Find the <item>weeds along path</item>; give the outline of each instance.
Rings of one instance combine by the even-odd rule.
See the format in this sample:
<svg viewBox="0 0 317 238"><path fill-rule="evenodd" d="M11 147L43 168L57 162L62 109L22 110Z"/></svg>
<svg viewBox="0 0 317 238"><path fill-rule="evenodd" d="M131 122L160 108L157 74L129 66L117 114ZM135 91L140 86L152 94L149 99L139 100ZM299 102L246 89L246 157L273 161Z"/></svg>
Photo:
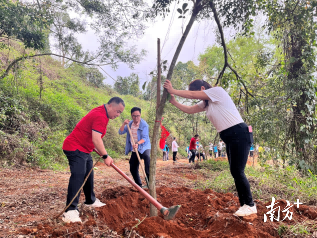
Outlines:
<svg viewBox="0 0 317 238"><path fill-rule="evenodd" d="M230 193L225 194L217 193L209 189L203 191L194 189L198 180L203 180L205 175L195 170L192 166L187 164L187 160L181 160L174 166L172 161L157 161L157 196L160 203L167 207L180 204L182 206L174 221L165 221L161 216L155 217L148 217L149 209L149 202L135 189L114 170L99 162L95 171L95 193L100 200L107 203L105 207L94 209L90 209L84 206L80 206L80 213L84 224L64 224L61 219L55 220L50 219L64 208L68 181L70 173L35 169L0 169L0 237L124 237L228 237L278 237L278 229L279 225L313 224L317 224L317 208L302 205L299 209L293 207L289 210L293 213L292 221L286 220L282 222L263 222L263 216L268 210L265 206L270 205L258 201L258 215L242 219L232 215L238 208L238 198ZM116 161L117 166L130 176L128 160ZM281 210L287 205L285 201L279 199ZM83 203L83 193L79 202Z"/></svg>

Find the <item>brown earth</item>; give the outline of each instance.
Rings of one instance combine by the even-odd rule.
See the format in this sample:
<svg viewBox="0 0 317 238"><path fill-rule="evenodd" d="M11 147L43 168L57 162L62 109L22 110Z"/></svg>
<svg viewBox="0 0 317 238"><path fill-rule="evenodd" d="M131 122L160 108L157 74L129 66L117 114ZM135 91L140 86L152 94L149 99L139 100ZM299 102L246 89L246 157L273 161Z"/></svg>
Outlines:
<svg viewBox="0 0 317 238"><path fill-rule="evenodd" d="M257 201L258 214L243 218L236 217L232 214L239 208L237 195L229 193L225 194L215 192L209 189L203 191L194 189L198 180L208 179L185 159L174 165L171 161L157 161L157 175L156 179L157 191L157 200L167 208L174 205L182 205L174 220L170 221L165 221L160 213L157 217L149 217L149 202L113 169L106 166L102 163L98 163L95 170L95 192L98 198L108 204L101 208L92 209L85 206L79 206L80 213L83 223L65 224L60 219L53 219L57 214L62 211L65 205L66 190L70 173L36 169L20 168L10 169L0 168L0 237L142 237L171 237L176 238L203 237L278 237L277 228L281 225L291 225L304 224L313 226L317 225L317 207L301 205L297 209L295 205L288 210L292 213L292 218L281 221L285 216L287 212L282 212L287 205L285 200L277 200L280 211L280 221L270 221L270 217L264 223L264 216L269 210L266 206L270 205L272 201L263 202ZM121 160L114 163L130 177L128 160ZM83 193L79 202L83 202Z"/></svg>

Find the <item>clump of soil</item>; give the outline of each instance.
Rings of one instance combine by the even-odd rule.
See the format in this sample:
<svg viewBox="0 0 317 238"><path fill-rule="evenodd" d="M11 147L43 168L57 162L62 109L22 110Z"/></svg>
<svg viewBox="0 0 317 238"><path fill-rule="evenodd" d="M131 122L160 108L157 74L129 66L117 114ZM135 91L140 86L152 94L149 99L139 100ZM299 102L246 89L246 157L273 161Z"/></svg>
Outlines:
<svg viewBox="0 0 317 238"><path fill-rule="evenodd" d="M164 206L168 208L174 205L182 205L174 220L170 221L165 221L160 213L157 217L149 217L149 203L136 189L124 186L120 186L113 188L104 190L101 197L101 201L107 203L107 205L94 211L82 208L81 212L84 223L82 224L65 225L56 229L53 224L38 225L35 232L24 232L31 233L40 237L47 235L54 237L62 236L73 232L73 237L81 237L94 229L100 229L108 230L100 225L107 226L109 230L115 231L112 235L106 237L116 237L117 234L125 236L132 230L136 231L140 235L146 237L171 237L175 238L194 237L278 237L277 228L280 224L295 224L305 220L311 220L313 223L317 216L317 212L308 206L300 205L299 208L292 206L287 210L292 213L291 220L287 218L281 222L287 213L281 213L287 206L286 200L278 200L275 208L280 207L280 222L271 222L267 206L271 203L264 203L257 201L257 206L258 214L242 218L237 217L232 214L239 208L238 198L230 193L224 194L215 192L209 189L203 191L191 189L183 187L175 188L171 188L163 186L157 189L157 200ZM267 214L268 218L267 222L264 222L264 214ZM276 208L275 215L278 216Z"/></svg>

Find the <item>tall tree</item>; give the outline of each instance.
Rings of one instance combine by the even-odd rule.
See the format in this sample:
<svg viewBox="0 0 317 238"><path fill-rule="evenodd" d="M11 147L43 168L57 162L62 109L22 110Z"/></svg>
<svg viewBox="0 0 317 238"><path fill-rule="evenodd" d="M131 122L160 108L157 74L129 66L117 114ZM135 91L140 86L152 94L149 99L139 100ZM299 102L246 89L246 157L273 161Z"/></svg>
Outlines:
<svg viewBox="0 0 317 238"><path fill-rule="evenodd" d="M139 82L139 78L137 74L133 73L131 73L130 76L124 77L118 76L116 81L114 85L114 89L118 92L123 95L132 95L136 97L140 95Z"/></svg>
<svg viewBox="0 0 317 238"><path fill-rule="evenodd" d="M62 63L67 66L66 60L84 64L97 66L108 65L115 69L117 68L119 63L125 63L131 68L140 62L146 53L144 50L138 51L136 46L130 45L127 42L143 34L145 27L145 17L150 17L152 13L145 2L143 0L133 1L126 0L122 1L113 0L105 2L100 0L93 1L79 0L81 1L66 0L51 2L48 5L48 10L38 15L53 20L51 27L51 33L53 45L57 47L51 49L53 52L48 51L31 55L24 55L13 60L12 62L0 77L1 78L6 76L13 65L26 58L48 55L56 56L65 59ZM99 40L95 51L84 52L81 45L78 42L76 33L84 32L90 29ZM45 1L37 0L38 9L43 9L46 3ZM83 24L81 19L86 19L87 24Z"/></svg>
<svg viewBox="0 0 317 238"><path fill-rule="evenodd" d="M0 0L0 37L15 38L23 42L25 47L37 49L44 49L45 43L47 36L45 33L44 29L48 29L52 19L48 13L49 2L43 0L42 7L40 7L36 4L29 2L25 2L5 0Z"/></svg>
<svg viewBox="0 0 317 238"><path fill-rule="evenodd" d="M157 108L155 122L153 130L151 153L150 176L150 194L156 199L155 181L156 169L156 160L159 131L160 122L163 114L163 110L167 99L167 91L164 89L162 97L160 103L159 107ZM167 80L172 78L174 68L179 55L181 50L195 20L197 16L203 8L202 4L203 0L197 0L193 2L193 6L191 10L191 16L174 55L170 66L167 75ZM154 4L157 13L162 13L169 12L169 7L170 1L165 1L157 0L156 5ZM150 207L150 216L157 216L157 210L152 204ZM187 8L188 4L183 4L182 9L180 9L183 14Z"/></svg>

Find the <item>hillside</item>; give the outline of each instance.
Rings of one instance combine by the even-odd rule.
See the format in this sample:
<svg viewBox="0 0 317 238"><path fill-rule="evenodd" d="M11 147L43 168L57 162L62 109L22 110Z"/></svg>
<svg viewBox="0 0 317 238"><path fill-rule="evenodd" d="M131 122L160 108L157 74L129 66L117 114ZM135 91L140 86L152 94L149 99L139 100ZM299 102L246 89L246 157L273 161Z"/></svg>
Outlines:
<svg viewBox="0 0 317 238"><path fill-rule="evenodd" d="M124 119L130 118L130 109L135 106L143 108L142 117L147 120L150 106L149 102L127 95L119 95L107 85L95 85L87 80L85 73L86 68L77 64L72 64L67 68L63 68L58 60L48 56L43 56L23 60L16 64L7 77L0 81L0 157L4 165L21 164L29 163L45 168L56 168L67 163L61 148L64 139L82 117L93 108L106 103L111 97L116 96L122 97L126 105L125 109L120 117L109 122L107 133L103 141L110 155L117 158L124 155L125 137L118 135L117 131ZM30 50L26 50L18 43L10 41L10 49L5 48L0 51L0 66L3 71L14 58L26 53L31 54L36 52Z"/></svg>

